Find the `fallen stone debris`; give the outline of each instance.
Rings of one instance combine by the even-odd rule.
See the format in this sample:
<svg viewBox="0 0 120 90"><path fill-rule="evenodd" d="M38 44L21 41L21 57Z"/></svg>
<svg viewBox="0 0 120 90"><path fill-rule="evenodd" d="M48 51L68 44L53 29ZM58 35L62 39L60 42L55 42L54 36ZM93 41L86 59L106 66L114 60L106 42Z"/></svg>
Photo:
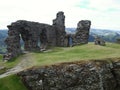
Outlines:
<svg viewBox="0 0 120 90"><path fill-rule="evenodd" d="M101 38L97 36L93 37L96 39L94 41L95 45L100 45L105 46L106 44L105 45L105 40L104 40Z"/></svg>

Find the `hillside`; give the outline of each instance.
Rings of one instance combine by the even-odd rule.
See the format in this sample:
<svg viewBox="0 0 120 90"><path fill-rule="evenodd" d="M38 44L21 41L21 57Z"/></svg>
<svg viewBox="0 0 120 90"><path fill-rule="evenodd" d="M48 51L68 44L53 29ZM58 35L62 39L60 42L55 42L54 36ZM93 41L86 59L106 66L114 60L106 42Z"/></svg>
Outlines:
<svg viewBox="0 0 120 90"><path fill-rule="evenodd" d="M119 54L120 56L120 46L119 44L107 43L107 46L104 46L94 45L94 43L88 43L90 44L83 45L72 47L56 47L48 50L48 51L37 53L31 53L33 52L25 54L24 54L14 59L13 60L13 61L5 63L0 60L0 66L3 66L7 68L11 68L17 66L15 65L19 66L20 69L23 69L28 68L34 66L40 66L54 64L64 62L78 61L83 60L99 59L110 58L115 58L120 57Z"/></svg>
<svg viewBox="0 0 120 90"><path fill-rule="evenodd" d="M24 69L29 68L35 66L41 66L54 64L66 62L72 62L84 60L110 60L110 58L114 58L112 59L116 60L120 58L120 46L119 44L107 43L107 46L101 46L95 45L92 43L88 43L90 44L83 45L72 47L57 47L50 49L47 51L43 52L29 53L22 55L17 58L13 59L15 60L10 62L4 63L0 61L0 66L5 66L6 68L10 68L20 66ZM15 75L11 75L13 76L10 76L0 79L0 85L1 89L0 90L16 90L16 88L18 88L17 90L27 90L24 86L19 77ZM16 87L13 86L16 85ZM18 69L17 72L19 71ZM13 74L15 73L14 71Z"/></svg>
<svg viewBox="0 0 120 90"><path fill-rule="evenodd" d="M95 29L91 29L90 35L91 37L95 35L97 35L101 37L106 41L111 42L116 42L116 39L119 38L120 38L120 31L108 30Z"/></svg>
<svg viewBox="0 0 120 90"><path fill-rule="evenodd" d="M7 30L0 30L0 54L7 52L6 51L5 47L6 48L5 42L4 44L4 41L7 36Z"/></svg>
<svg viewBox="0 0 120 90"><path fill-rule="evenodd" d="M103 38L105 41L112 42L116 42L116 39L119 38L120 38L120 31L111 30L97 29L91 29L90 31L89 42L93 42L94 40L94 36L96 36L96 35ZM75 33L75 28L66 28L67 33Z"/></svg>

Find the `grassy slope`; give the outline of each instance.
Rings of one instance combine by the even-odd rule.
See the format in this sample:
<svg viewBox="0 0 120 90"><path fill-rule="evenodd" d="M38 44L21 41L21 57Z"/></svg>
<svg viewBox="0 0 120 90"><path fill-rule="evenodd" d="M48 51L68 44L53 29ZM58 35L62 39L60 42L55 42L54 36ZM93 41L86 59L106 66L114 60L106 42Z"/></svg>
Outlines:
<svg viewBox="0 0 120 90"><path fill-rule="evenodd" d="M18 64L20 62L19 58L23 56L24 55L21 55L12 59L11 61L7 62L3 62L2 58L3 60L2 55L0 55L0 66L3 65L1 66L6 66L7 68L11 68Z"/></svg>
<svg viewBox="0 0 120 90"><path fill-rule="evenodd" d="M81 60L96 59L111 58L113 58L120 57L119 54L120 56L120 45L118 44L116 44L108 43L107 46L103 46L95 45L92 43L89 44L78 46L67 48L55 48L52 52L42 53L38 54L40 53L33 53L33 55L36 59L35 58L36 65L41 65L52 64L62 62L77 61Z"/></svg>
<svg viewBox="0 0 120 90"><path fill-rule="evenodd" d="M69 47L56 47L52 49L52 51L40 53L32 53L32 59L33 63L35 66L52 64L57 63L63 62L76 61L81 60L96 59L111 58L120 57L119 54L120 56L120 44L107 43L107 46L101 46L92 44L94 43L90 43L88 44L79 46ZM7 63L2 62L2 58L0 61L0 65L4 66L8 68L10 68L14 66L20 62L23 57L25 57L25 55L22 55L17 58L13 59L11 62L7 62ZM0 57L1 59L1 55Z"/></svg>
<svg viewBox="0 0 120 90"><path fill-rule="evenodd" d="M93 59L98 59L109 58L113 58L120 57L119 54L120 56L120 45L118 44L114 44L108 43L107 46L99 46L93 44L93 43L89 43L91 44L78 46L67 48L61 48L57 47L52 50L52 51L41 53L32 53L32 55L34 59L34 65L44 65L53 64L61 62L73 61ZM26 89L22 83L21 84L20 77L19 79L16 75L12 75L2 79L0 79L0 90L26 90ZM12 62L6 63L6 67L8 63L8 66L14 65L16 64L21 60L22 56L18 57L14 62L14 63Z"/></svg>
<svg viewBox="0 0 120 90"><path fill-rule="evenodd" d="M0 60L2 60L2 55L0 55Z"/></svg>
<svg viewBox="0 0 120 90"><path fill-rule="evenodd" d="M0 90L28 90L26 88L21 81L19 77L15 75L13 75L0 79Z"/></svg>

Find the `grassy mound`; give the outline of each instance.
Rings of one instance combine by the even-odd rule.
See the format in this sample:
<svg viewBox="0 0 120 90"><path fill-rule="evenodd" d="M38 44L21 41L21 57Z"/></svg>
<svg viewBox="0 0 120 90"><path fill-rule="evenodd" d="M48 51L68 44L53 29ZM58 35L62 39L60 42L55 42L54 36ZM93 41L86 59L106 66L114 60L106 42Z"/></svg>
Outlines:
<svg viewBox="0 0 120 90"><path fill-rule="evenodd" d="M118 44L107 43L107 46L101 46L92 44L94 43L89 43L89 44L78 46L72 47L62 48L58 48L58 47L53 49L53 51L42 53L33 53L33 55L35 59L36 64L34 64L39 66L40 65L53 64L63 62L77 61L82 60L97 59L109 58L113 58L120 57L119 54L120 56L120 45Z"/></svg>
<svg viewBox="0 0 120 90"><path fill-rule="evenodd" d="M52 49L45 52L35 53L26 54L22 55L10 62L4 63L5 66L10 68L11 67L15 66L17 64L23 59L26 57L31 60L31 66L40 66L54 64L64 62L78 61L83 60L101 59L102 61L105 58L120 58L120 44L107 43L107 45L105 46L94 45L93 43L89 43L89 44L77 46L71 47L56 47ZM21 82L20 78L18 76L14 75L13 75L11 76L10 76L0 79L0 90L27 90ZM3 65L3 62L0 61L0 65ZM0 56L0 60L2 57L3 56Z"/></svg>
<svg viewBox="0 0 120 90"><path fill-rule="evenodd" d="M10 62L4 63L0 60L0 65L3 65L8 68L14 67L16 65L23 59L26 57L28 57L32 62L31 61L31 66L37 66L46 65L58 63L65 62L75 61L84 60L95 59L112 58L120 57L120 44L111 43L107 43L107 45L105 46L94 45L94 43L88 43L90 44L76 46L72 47L58 47L52 48L52 49L45 52L35 53L30 53L30 55L26 54L28 55L22 55L14 59Z"/></svg>
<svg viewBox="0 0 120 90"><path fill-rule="evenodd" d="M13 75L0 79L0 90L27 90L23 83L21 81L19 77L15 75Z"/></svg>

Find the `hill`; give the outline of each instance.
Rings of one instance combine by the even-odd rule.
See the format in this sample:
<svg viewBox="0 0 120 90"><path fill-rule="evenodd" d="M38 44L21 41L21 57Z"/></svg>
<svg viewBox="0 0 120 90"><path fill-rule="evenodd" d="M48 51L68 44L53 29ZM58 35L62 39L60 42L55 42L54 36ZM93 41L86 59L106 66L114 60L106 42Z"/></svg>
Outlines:
<svg viewBox="0 0 120 90"><path fill-rule="evenodd" d="M96 36L96 35L104 39L105 41L110 42L116 42L116 39L119 38L120 38L120 31L111 30L97 29L91 29L90 31L89 42L93 42L94 40L94 36ZM75 28L66 28L67 33L73 33L74 35L75 31Z"/></svg>
<svg viewBox="0 0 120 90"><path fill-rule="evenodd" d="M120 31L109 30L95 29L91 29L90 35L91 37L97 35L101 37L106 41L111 42L116 42L116 39L119 38L120 38Z"/></svg>
<svg viewBox="0 0 120 90"><path fill-rule="evenodd" d="M105 46L94 45L93 43L88 43L90 44L83 45L72 47L56 47L48 50L48 51L36 53L31 52L31 53L24 54L18 57L13 59L13 61L5 63L0 60L0 66L3 66L7 68L11 68L16 66L16 65L20 67L18 68L25 69L23 68L28 68L34 66L39 66L53 64L64 62L69 62L73 61L86 60L96 59L113 58L120 57L119 54L120 56L120 46L119 44L107 43L107 45Z"/></svg>
<svg viewBox="0 0 120 90"><path fill-rule="evenodd" d="M0 61L0 67L1 65L7 68L9 68L16 67L20 65L23 69L29 68L35 66L41 66L55 64L66 62L72 62L70 61L76 62L74 61L89 60L106 60L105 58L109 58L107 60L111 60L109 59L112 58L116 60L118 58L120 58L120 46L119 44L107 43L107 46L103 46L95 45L92 43L88 43L90 44L83 45L72 47L57 47L47 50L49 51L42 52L30 53L24 54L14 59L15 60L10 62L4 63ZM10 76L3 78L0 79L0 85L1 89L0 90L27 90L24 86L22 82L21 84L21 79L17 76L16 75L11 75L13 76ZM12 73L14 74L16 72ZM18 69L17 71L19 71Z"/></svg>
<svg viewBox="0 0 120 90"><path fill-rule="evenodd" d="M6 46L5 44L4 41L7 36L7 30L0 30L0 54L2 54L6 52L6 48L5 50Z"/></svg>
<svg viewBox="0 0 120 90"><path fill-rule="evenodd" d="M5 45L4 41L7 36L7 30L0 30L0 46L4 46Z"/></svg>

